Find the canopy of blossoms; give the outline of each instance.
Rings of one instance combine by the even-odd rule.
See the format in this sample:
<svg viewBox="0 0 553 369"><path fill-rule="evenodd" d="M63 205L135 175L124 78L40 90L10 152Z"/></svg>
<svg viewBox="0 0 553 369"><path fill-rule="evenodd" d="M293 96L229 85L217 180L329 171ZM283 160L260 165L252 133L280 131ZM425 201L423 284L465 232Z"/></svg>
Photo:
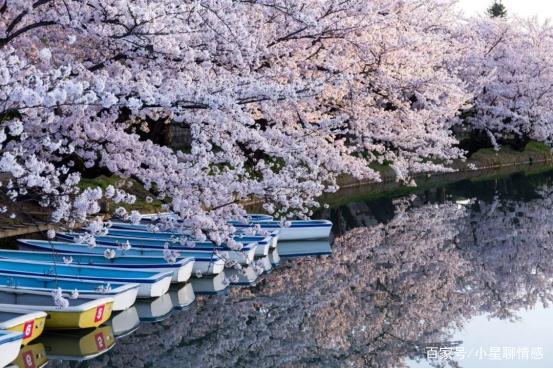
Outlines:
<svg viewBox="0 0 553 369"><path fill-rule="evenodd" d="M137 180L196 229L226 229L226 219L244 215L240 202L253 196L262 199L269 213L309 216L321 193L337 189L337 175L344 174L379 182L374 164L391 165L400 180L408 180L413 173L448 170L451 160L464 157L450 128L461 123L462 112L472 112L469 124L496 137L506 134L519 134L550 143L548 102L551 94L550 27L533 21L477 19L462 20L449 0L356 0L348 1L218 0L176 1L160 0L0 0L0 170L11 178L1 185L11 201L4 210L9 210L20 198L30 198L51 209L53 221L71 224L84 221L100 210L98 202L106 197L117 203L133 203L135 197L111 186L106 189L78 187L83 175L95 170ZM192 140L186 151L178 151L145 138L151 125L177 123L188 127Z"/></svg>

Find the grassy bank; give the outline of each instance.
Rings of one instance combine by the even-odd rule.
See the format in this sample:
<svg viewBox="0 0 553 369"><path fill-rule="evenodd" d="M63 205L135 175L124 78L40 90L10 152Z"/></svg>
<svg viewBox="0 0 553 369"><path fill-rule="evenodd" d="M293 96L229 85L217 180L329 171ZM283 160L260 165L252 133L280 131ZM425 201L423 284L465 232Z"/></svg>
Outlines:
<svg viewBox="0 0 553 369"><path fill-rule="evenodd" d="M553 169L553 153L549 147L543 143L531 141L526 145L525 149L521 151L517 151L508 146L503 146L497 151L491 148L487 148L481 149L472 154L467 160L457 160L452 163L450 167L455 170L455 174L466 172L471 172L480 173L492 169L498 169L504 167L538 164L550 165ZM393 170L387 166L379 166L374 168L380 173L382 179L381 183L373 184L379 189L383 183L387 185L391 182L395 182L395 178ZM341 188L364 186L369 185L374 183L362 181L349 176L341 176L338 181ZM416 177L417 184L427 177L447 177L452 173L433 173L431 174L422 174Z"/></svg>
<svg viewBox="0 0 553 369"><path fill-rule="evenodd" d="M115 176L108 177L104 175L92 179L84 178L79 185L81 189L92 187L99 187L105 190L110 185L123 189L128 193L136 196L136 202L133 204L116 204L112 201L109 200L102 203L103 211L108 212L112 211L117 207L121 206L128 210L139 210L145 213L160 212L162 203L158 200L154 200L150 202L145 201L147 197L154 197L151 193L145 189L143 185L134 179L127 179L123 180L119 177Z"/></svg>
<svg viewBox="0 0 553 369"><path fill-rule="evenodd" d="M415 177L416 187L412 187L395 181L393 171L389 168L381 168L382 182L378 183L368 183L351 178L345 177L340 178L340 189L337 193L324 195L320 201L335 206L358 200L367 200L384 196L400 196L462 180L479 181L487 181L521 172L530 175L548 171L553 169L553 154L547 145L536 142L529 142L523 151L516 151L509 147L503 147L498 151L488 148L477 151L465 161L455 161L452 166L455 172L425 174Z"/></svg>

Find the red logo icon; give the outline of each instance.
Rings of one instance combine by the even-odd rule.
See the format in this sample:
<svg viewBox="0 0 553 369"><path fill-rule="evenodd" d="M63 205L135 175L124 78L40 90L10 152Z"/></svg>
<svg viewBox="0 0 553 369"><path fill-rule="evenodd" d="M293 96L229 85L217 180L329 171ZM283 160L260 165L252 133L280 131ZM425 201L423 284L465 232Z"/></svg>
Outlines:
<svg viewBox="0 0 553 369"><path fill-rule="evenodd" d="M105 308L105 305L101 305L97 307L95 317L94 322L98 322L102 320Z"/></svg>
<svg viewBox="0 0 553 369"><path fill-rule="evenodd" d="M26 339L32 336L34 324L34 320L29 321L25 322L23 329L23 339Z"/></svg>

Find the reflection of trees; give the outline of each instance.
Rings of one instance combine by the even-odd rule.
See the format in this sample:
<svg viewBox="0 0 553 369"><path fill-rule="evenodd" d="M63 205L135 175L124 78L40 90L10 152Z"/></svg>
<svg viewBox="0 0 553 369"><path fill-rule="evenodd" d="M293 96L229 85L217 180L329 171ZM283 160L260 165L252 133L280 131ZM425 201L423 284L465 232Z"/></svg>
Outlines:
<svg viewBox="0 0 553 369"><path fill-rule="evenodd" d="M518 309L531 307L540 302L547 305L552 299L551 290L553 279L553 190L550 186L542 186L537 192L540 198L525 202L502 200L497 197L490 203L479 201L473 206L467 232L462 232L459 246L464 258L471 261L471 265L473 277L469 283L474 290L473 294L481 294L477 297L482 303L481 310L489 312L500 317L514 317Z"/></svg>
<svg viewBox="0 0 553 369"><path fill-rule="evenodd" d="M338 240L331 258L302 259L289 263L266 277L262 284L250 290L233 290L230 295L203 300L190 310L175 315L167 322L143 326L133 335L118 342L112 353L90 364L96 365L223 366L356 366L399 365L403 357L422 355L427 343L448 340L446 328L471 312L466 296L456 288L456 282L467 270L450 241L458 234L452 224L466 212L450 204L409 208L402 203L390 223L354 230Z"/></svg>
<svg viewBox="0 0 553 369"><path fill-rule="evenodd" d="M532 306L538 301L549 302L553 268L551 233L553 196L546 188L538 192L544 196L525 203L497 198L494 202L478 201L465 207L450 202L421 205L418 199L394 203L394 215L389 222L352 230L336 240L333 257L300 259L286 264L268 276L254 289L233 289L228 296L201 298L191 310L178 313L165 322L142 326L135 334L119 341L111 353L90 363L96 366L156 365L167 366L401 366L406 357L417 358L423 356L425 347L455 345L450 339L454 329L476 314L487 312L502 317L513 317L518 309Z"/></svg>

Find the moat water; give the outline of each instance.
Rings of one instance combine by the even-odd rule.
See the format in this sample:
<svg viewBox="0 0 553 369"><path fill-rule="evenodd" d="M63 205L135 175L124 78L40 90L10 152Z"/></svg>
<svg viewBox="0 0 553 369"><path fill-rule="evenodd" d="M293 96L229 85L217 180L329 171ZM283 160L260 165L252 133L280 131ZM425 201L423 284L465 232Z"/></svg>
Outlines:
<svg viewBox="0 0 553 369"><path fill-rule="evenodd" d="M209 286L196 287L195 302L188 304L194 285L180 286L169 297L144 302L116 316L105 326L92 331L48 333L22 351L18 364L76 367L262 367L381 366L553 367L553 310L550 306L553 299L553 171L533 175L517 174L502 178L456 182L445 186L418 190L401 197L364 197L362 192L350 200L317 212L316 216L334 221L333 240L300 244L279 245L281 263L269 273L262 275L254 286L231 287L216 295L200 295ZM321 255L286 259L284 254L300 246Z"/></svg>

